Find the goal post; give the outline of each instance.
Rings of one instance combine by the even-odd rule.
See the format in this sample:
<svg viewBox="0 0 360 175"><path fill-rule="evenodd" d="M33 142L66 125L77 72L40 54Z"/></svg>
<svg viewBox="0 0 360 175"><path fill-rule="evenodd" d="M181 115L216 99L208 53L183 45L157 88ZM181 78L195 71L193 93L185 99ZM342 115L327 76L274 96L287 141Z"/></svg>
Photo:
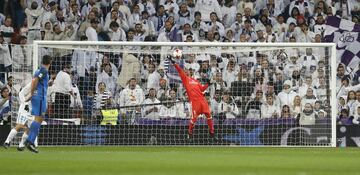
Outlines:
<svg viewBox="0 0 360 175"><path fill-rule="evenodd" d="M229 111L213 114L215 125L215 130L220 140L217 145L264 146L327 146L336 147L336 121L337 113L336 70L337 66L336 51L336 45L332 43L219 43L198 42L194 43L181 42L105 42L83 41L33 41L33 73L40 65L41 58L45 53L57 58L52 73L56 73L67 64L71 64L71 69L74 82L80 90L81 98L86 97L88 90L82 90L82 83L89 85L90 81L83 71L88 75L90 70L96 72L96 87L91 87L95 96L100 82L106 82L106 90L110 94L112 102L111 109L103 106L91 107L91 115L100 115L100 119L85 122L83 110L81 116L71 113L67 117L47 115L48 123L41 132L39 144L48 145L184 145L190 144L203 145L213 144L208 138L206 119L200 116L194 128L195 140L192 144L187 142L186 135L190 118L190 113L179 116L178 109L185 110L181 105L186 103L185 90L176 72L167 59L176 48L183 50L184 59L178 63L185 69L194 70L193 74L204 83L202 78L208 74L211 78L211 85L205 93L210 98L209 103L211 110L217 110L221 108L211 108L211 100L217 92L221 94L219 104L226 98L231 98L230 102L222 104L235 104L239 112L234 112L236 108L229 105ZM159 83L164 81L168 87L166 97L153 104L144 104L145 99L149 96L149 65L147 58L155 65L155 70L165 69L165 77L158 78L155 82ZM132 104L128 98L122 99L128 85L130 78L136 78L138 87L142 89L143 97L140 103L137 98ZM282 111L284 106L288 106L290 111L296 95L302 99L300 110L297 116L283 117ZM92 64L91 68L73 62L74 54L77 50L84 51L78 57L86 57L94 61L85 64ZM282 74L284 84L291 83L289 92L285 93L286 99L278 95L283 91L276 91L277 86L282 90L284 85L276 84L277 74ZM324 90L321 98L317 95L320 76L319 70L319 60L324 64L320 69L324 71L321 77L325 80ZM103 57L107 57L110 62L110 78L106 75L107 80L100 76L102 70L106 72L105 67L101 67ZM303 109L310 106L314 111L315 103L320 103L321 109L311 118L303 113ZM158 106L158 116L146 117L146 109ZM159 115L160 109L169 107L168 111L174 105L174 115L170 114ZM217 83L216 76L217 72L222 76L222 80L226 85L217 89ZM114 75L116 79L114 89L109 88L108 80ZM234 74L225 72L231 63L235 63ZM174 102L169 102L171 88L176 89ZM315 98L305 97L309 88L313 91ZM307 48L311 48L313 57L306 58ZM201 67L203 62L208 62L208 72ZM211 61L216 61L217 65L211 73ZM267 94L269 86L274 87L276 92ZM128 65L133 66L139 72L132 72ZM298 77L293 78L289 73L293 74L298 70ZM270 110L275 110L273 115L265 117ZM296 63L291 63L291 57L296 57ZM268 102L268 96L272 96L274 102ZM239 77L244 78L242 82L236 83ZM52 101L51 111L57 104ZM258 104L257 99L258 91L261 96ZM308 88L306 80L312 81ZM324 117L320 112L326 113L328 117ZM122 82L123 77L127 77L126 82ZM134 111L130 115L127 111ZM64 104L64 108L70 107ZM259 105L252 108L254 104ZM83 100L81 105L85 105Z"/></svg>

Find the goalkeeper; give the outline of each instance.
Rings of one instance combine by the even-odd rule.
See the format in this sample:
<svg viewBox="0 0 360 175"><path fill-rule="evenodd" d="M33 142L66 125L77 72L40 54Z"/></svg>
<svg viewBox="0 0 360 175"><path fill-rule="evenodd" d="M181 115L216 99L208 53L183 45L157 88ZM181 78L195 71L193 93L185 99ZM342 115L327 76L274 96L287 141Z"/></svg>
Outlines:
<svg viewBox="0 0 360 175"><path fill-rule="evenodd" d="M178 72L182 81L183 85L185 88L190 102L192 107L192 114L191 119L189 123L188 134L188 138L190 142L191 140L193 135L193 131L195 123L199 115L203 114L206 116L209 129L210 137L214 140L212 141L216 141L213 121L211 115L209 106L203 94L209 85L210 84L203 85L196 79L190 76L190 74L189 70L183 70L174 60L170 58L170 60Z"/></svg>
<svg viewBox="0 0 360 175"><path fill-rule="evenodd" d="M29 101L31 97L30 93L31 87L31 83L28 83L19 93L19 103L20 103L17 120L16 121L16 126L10 132L3 146L3 147L7 149L10 145L10 143L17 134L21 129L25 129L25 131L22 136L21 140L17 149L18 151L22 151L26 148L24 144L28 136L28 133L29 127L31 123L34 119L35 118L31 116L30 111L30 105L28 101ZM35 145L37 145L37 138L35 141Z"/></svg>

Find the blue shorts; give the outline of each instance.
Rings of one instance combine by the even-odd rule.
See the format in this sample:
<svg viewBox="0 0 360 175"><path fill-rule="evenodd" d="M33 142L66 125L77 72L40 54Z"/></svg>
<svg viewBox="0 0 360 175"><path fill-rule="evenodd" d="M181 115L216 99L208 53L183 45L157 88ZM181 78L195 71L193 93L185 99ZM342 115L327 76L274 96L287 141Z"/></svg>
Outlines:
<svg viewBox="0 0 360 175"><path fill-rule="evenodd" d="M32 96L31 103L32 106L31 115L38 116L44 116L46 112L47 106L46 100L45 98L33 97Z"/></svg>

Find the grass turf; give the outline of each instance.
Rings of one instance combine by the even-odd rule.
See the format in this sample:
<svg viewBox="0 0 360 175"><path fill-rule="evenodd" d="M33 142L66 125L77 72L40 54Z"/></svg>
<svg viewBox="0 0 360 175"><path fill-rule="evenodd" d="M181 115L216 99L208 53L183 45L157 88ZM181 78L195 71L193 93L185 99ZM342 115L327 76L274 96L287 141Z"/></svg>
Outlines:
<svg viewBox="0 0 360 175"><path fill-rule="evenodd" d="M13 147L7 150L0 148L0 175L21 174L42 174L47 175L82 174L86 175L101 174L112 174L145 175L152 174L165 175L169 174L182 175L221 175L225 174L270 175L288 175L292 174L301 175L324 174L328 175L339 174L360 174L360 149L354 148L278 148L228 147L40 147L40 154L34 154L27 151L23 152L19 152Z"/></svg>

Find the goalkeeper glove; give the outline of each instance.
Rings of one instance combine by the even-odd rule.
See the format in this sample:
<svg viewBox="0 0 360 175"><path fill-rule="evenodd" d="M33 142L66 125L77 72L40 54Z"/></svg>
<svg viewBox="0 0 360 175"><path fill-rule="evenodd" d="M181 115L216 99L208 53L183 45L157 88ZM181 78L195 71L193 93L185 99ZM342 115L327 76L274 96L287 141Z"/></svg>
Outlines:
<svg viewBox="0 0 360 175"><path fill-rule="evenodd" d="M173 64L175 64L176 63L174 59L170 56L167 56L167 59Z"/></svg>

